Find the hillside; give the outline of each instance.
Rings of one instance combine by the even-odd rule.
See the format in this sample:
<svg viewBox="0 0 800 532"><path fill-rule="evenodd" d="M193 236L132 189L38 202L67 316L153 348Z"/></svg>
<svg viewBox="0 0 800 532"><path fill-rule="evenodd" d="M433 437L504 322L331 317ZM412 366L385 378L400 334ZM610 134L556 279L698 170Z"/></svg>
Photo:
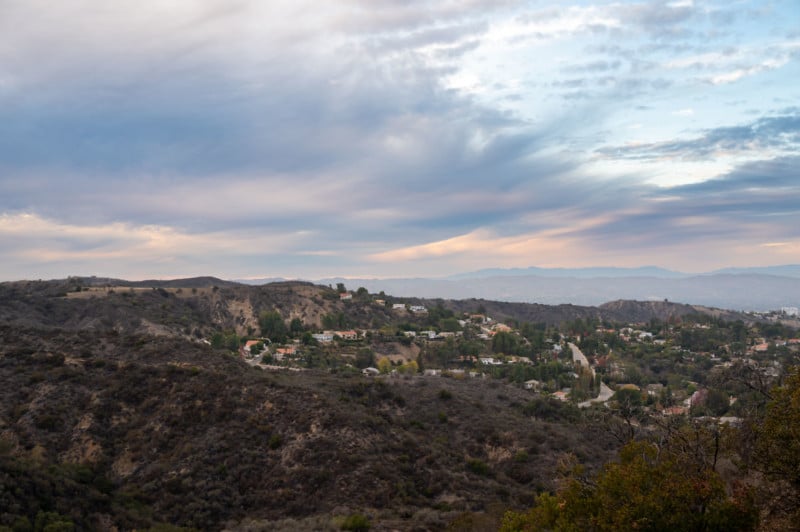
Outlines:
<svg viewBox="0 0 800 532"><path fill-rule="evenodd" d="M23 492L0 489L0 524L14 515L35 515L40 509L65 515L85 529L102 528L103 523L129 529L165 522L204 529L232 526L246 518L266 523L290 518L300 520L365 511L389 523L412 523L439 530L459 512L485 509L493 502L515 505L527 503L532 493L551 486L560 453L568 449L595 465L609 458L613 445L603 433L588 427L578 430L563 422L575 417L569 406L533 400L528 392L491 381L465 381L425 377L370 381L358 374L266 373L208 347L166 338L91 331L49 331L2 326L0 332L0 438L2 442L0 486L21 483ZM71 487L66 493L57 487L66 482Z"/></svg>
<svg viewBox="0 0 800 532"><path fill-rule="evenodd" d="M455 373L449 378L404 372L375 378L364 377L353 365L364 353L391 358L394 362L452 360L458 353L448 340L415 343L402 336L402 325L418 330L434 317L443 325L455 313L483 311L498 320L551 324L580 319L586 328L591 320L639 322L710 310L665 302L616 302L598 307L536 305L475 300L456 301L403 299L403 303L428 305L431 315L390 310L391 295L384 306L363 293L346 302L332 288L291 281L256 287L221 283L212 278L158 282L158 286L107 279L72 278L64 280L0 283L0 501L0 528L28 522L72 522L78 530L146 529L163 523L199 529L264 530L337 529L344 518L365 515L375 530L436 530L483 515L496 524L497 511L528 506L537 492L554 489L559 470L574 456L592 472L614 456L619 444L603 420L584 417L577 408L480 371ZM330 321L371 330L371 340L307 346L294 371L266 371L236 350L247 336L258 335L264 313L276 313L285 324L297 319L306 335ZM545 329L534 329L531 343L522 346L546 366L557 368L554 383L570 381L573 368L534 351L543 344ZM234 343L212 347L215 337L233 338ZM473 337L462 344L471 350L479 342ZM491 341L481 349L495 349Z"/></svg>
<svg viewBox="0 0 800 532"><path fill-rule="evenodd" d="M72 330L115 330L119 332L176 336L196 340L210 337L215 330L230 329L242 335L258 330L258 316L264 310L277 310L287 320L297 318L310 327L321 328L323 316L334 313L344 313L352 326L367 328L391 323L403 318L384 306L377 305L371 300L342 302L332 288L297 281L272 283L260 287L221 282L214 278L198 278L147 283L95 278L71 278L65 280L0 283L0 322L24 326L62 327ZM453 300L410 298L389 299L432 307L439 305L458 313L474 312L481 308L499 320L527 321L552 325L575 319L595 319L616 322L645 322L653 318L662 320L691 313L707 313L728 319L752 320L751 316L733 312L667 302L616 301L597 307L500 302L480 299Z"/></svg>

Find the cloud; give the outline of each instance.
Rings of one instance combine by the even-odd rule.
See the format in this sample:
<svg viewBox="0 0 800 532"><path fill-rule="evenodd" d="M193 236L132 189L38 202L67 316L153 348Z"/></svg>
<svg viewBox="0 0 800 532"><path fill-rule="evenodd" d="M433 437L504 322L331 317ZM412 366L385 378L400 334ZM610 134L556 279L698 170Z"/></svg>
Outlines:
<svg viewBox="0 0 800 532"><path fill-rule="evenodd" d="M791 110L791 114L765 117L745 125L714 128L704 131L700 136L684 140L674 140L650 143L642 143L624 146L607 147L597 150L601 155L618 159L654 160L664 160L679 159L698 160L727 155L738 155L742 154L761 157L764 150L793 152L800 148L800 116Z"/></svg>
<svg viewBox="0 0 800 532"><path fill-rule="evenodd" d="M714 18L729 20L726 32L741 32L740 15L710 14L706 4L649 2L595 3L536 7L524 2L347 0L338 3L160 0L139 6L67 0L55 4L32 0L4 3L0 29L14 53L0 52L0 242L23 270L37 263L78 265L101 261L120 268L137 256L180 272L204 266L254 275L327 268L351 275L359 268L450 268L502 259L522 265L534 255L578 261L583 250L596 257L631 256L634 244L649 249L704 235L732 241L733 206L759 222L747 230L764 236L768 215L780 220L794 191L769 168L797 154L798 110L764 111L765 102L793 101L783 77L796 59L797 45L780 34L707 37ZM705 178L707 162L730 171L705 185L727 201L705 203L699 189L672 188L668 197L650 184L660 172L675 172L678 164L695 181ZM756 94L741 92L746 84L721 82L738 72L771 82ZM722 126L713 101L742 101L726 118L732 126ZM760 191L751 210L743 201L759 179L773 195ZM671 115L692 117L693 134L675 129L687 124ZM760 171L769 176L745 183L744 174ZM794 242L791 236L762 241ZM780 27L783 21L762 15Z"/></svg>

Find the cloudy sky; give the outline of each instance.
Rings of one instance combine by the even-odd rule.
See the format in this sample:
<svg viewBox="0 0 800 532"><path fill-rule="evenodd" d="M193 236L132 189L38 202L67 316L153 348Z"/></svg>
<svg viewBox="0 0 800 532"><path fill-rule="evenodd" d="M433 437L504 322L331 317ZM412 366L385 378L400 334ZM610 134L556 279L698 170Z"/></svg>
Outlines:
<svg viewBox="0 0 800 532"><path fill-rule="evenodd" d="M437 276L489 267L660 266L690 272L729 267L800 263L800 4L795 0L632 2L473 0L343 0L328 2L296 0L151 0L147 2L0 0L0 280L94 274L135 279L209 274L222 277Z"/></svg>

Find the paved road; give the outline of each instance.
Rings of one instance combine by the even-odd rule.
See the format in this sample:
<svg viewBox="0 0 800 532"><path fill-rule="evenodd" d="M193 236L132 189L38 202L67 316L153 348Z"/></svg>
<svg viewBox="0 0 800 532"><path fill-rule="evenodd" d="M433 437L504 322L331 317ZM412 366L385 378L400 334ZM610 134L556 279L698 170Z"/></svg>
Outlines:
<svg viewBox="0 0 800 532"><path fill-rule="evenodd" d="M600 391L597 397L578 404L579 408L587 408L594 403L605 403L611 398L614 393L606 384L601 381L600 387ZM572 343L567 343L572 352L573 360L583 366L590 369L593 379L595 376L595 371L589 364L588 360L576 345Z"/></svg>

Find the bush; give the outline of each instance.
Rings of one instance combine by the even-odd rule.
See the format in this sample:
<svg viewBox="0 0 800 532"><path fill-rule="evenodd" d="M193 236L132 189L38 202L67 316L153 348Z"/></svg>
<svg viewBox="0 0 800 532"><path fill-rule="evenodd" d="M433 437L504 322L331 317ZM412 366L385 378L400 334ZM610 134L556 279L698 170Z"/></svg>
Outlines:
<svg viewBox="0 0 800 532"><path fill-rule="evenodd" d="M467 462L467 468L469 471L479 475L486 476L490 473L489 467L486 463L479 459L469 459Z"/></svg>
<svg viewBox="0 0 800 532"><path fill-rule="evenodd" d="M278 449L283 443L283 437L279 434L273 434L270 438L268 444L269 448L273 450Z"/></svg>
<svg viewBox="0 0 800 532"><path fill-rule="evenodd" d="M368 518L362 514L355 513L348 516L343 520L339 529L356 532L365 532L369 530L371 526Z"/></svg>

